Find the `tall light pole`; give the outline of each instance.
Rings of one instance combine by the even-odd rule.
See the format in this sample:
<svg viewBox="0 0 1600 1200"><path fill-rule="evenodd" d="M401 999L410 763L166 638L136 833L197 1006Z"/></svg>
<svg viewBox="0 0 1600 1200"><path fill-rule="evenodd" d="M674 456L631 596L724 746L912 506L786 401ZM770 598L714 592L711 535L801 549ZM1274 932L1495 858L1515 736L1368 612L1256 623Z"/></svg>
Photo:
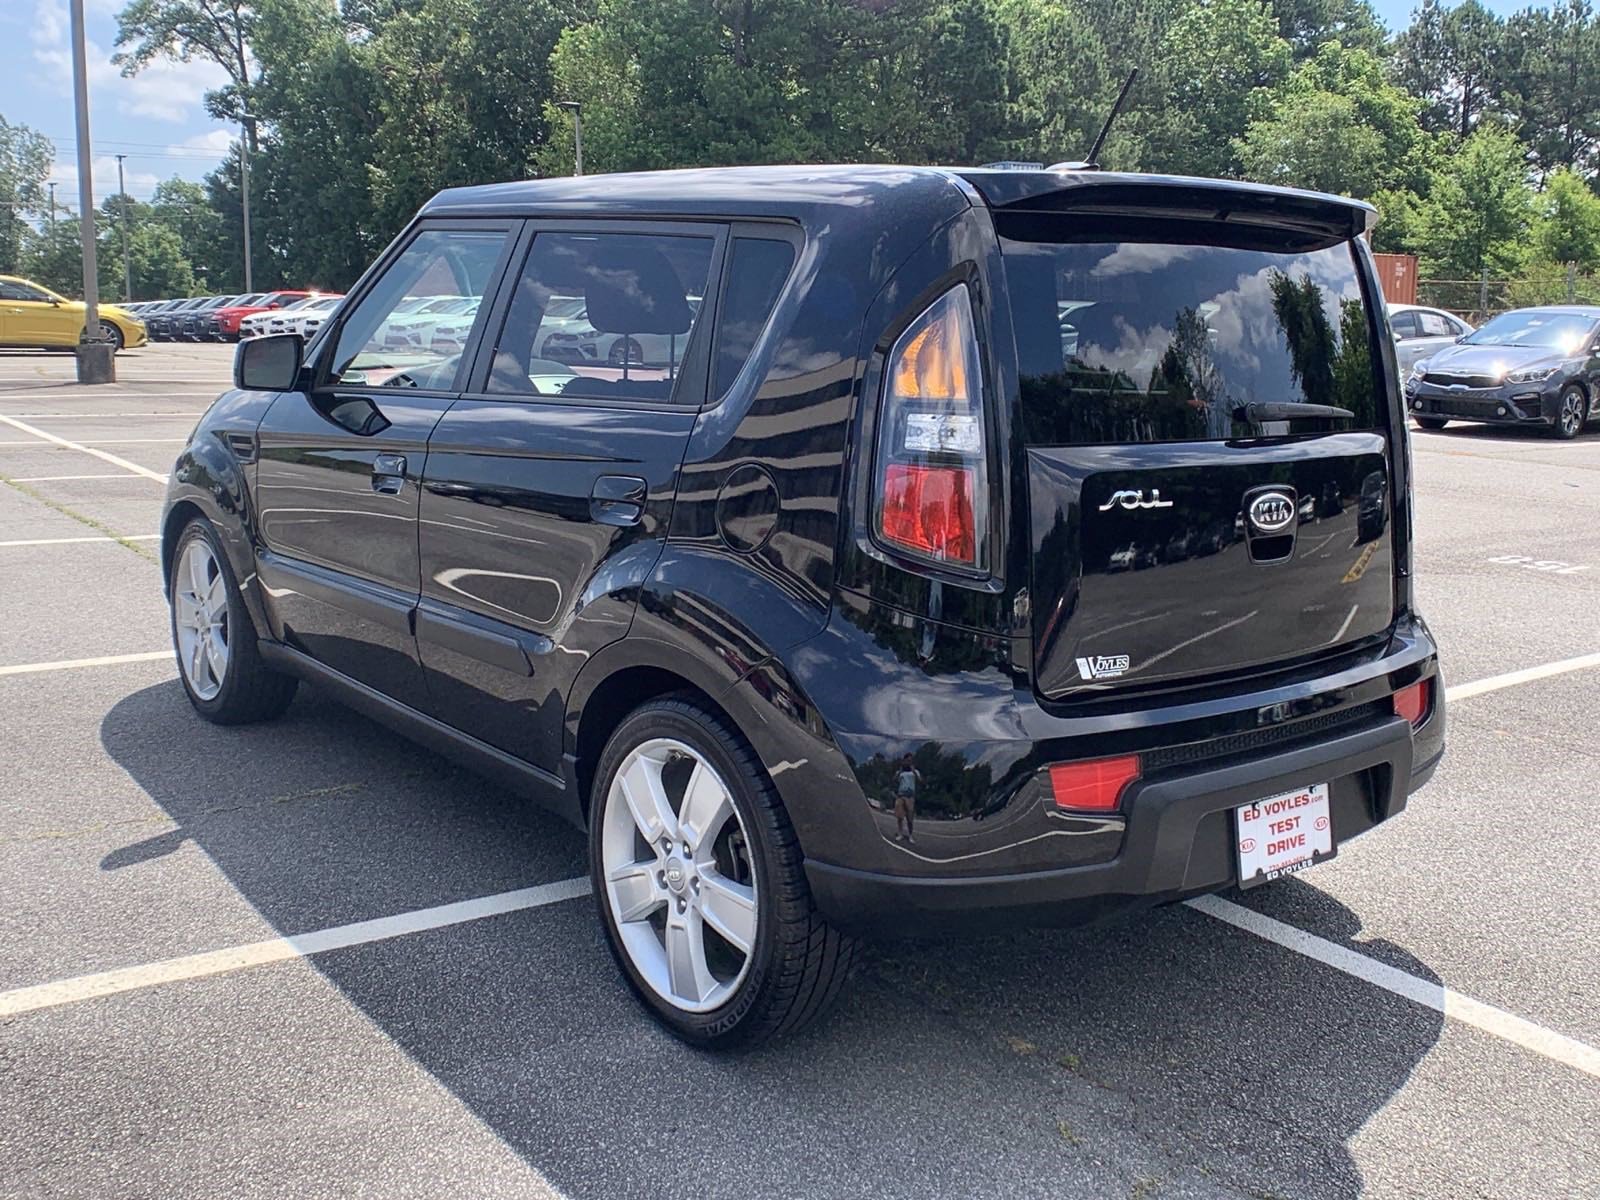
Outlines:
<svg viewBox="0 0 1600 1200"><path fill-rule="evenodd" d="M574 122L575 156L575 168L574 175L581 177L583 173L581 117L582 103L578 101L559 101L557 106L572 111Z"/></svg>
<svg viewBox="0 0 1600 1200"><path fill-rule="evenodd" d="M128 197L125 189L124 174L124 164L125 154L116 154L119 186L121 239L124 263L124 302L131 302L131 264L128 227Z"/></svg>
<svg viewBox="0 0 1600 1200"><path fill-rule="evenodd" d="M241 163L241 191L244 267L244 289L246 293L253 292L252 251L251 230L249 172L249 152L250 132L257 118L252 114L243 111L240 115L242 136L240 157Z"/></svg>
<svg viewBox="0 0 1600 1200"><path fill-rule="evenodd" d="M58 185L54 180L47 184L49 191L49 227L53 232L56 217L55 190Z"/></svg>
<svg viewBox="0 0 1600 1200"><path fill-rule="evenodd" d="M80 223L85 321L82 340L77 350L77 380L82 383L114 383L114 347L102 341L98 310L98 290L89 110L85 41L84 0L69 0L72 45L78 170L81 217Z"/></svg>

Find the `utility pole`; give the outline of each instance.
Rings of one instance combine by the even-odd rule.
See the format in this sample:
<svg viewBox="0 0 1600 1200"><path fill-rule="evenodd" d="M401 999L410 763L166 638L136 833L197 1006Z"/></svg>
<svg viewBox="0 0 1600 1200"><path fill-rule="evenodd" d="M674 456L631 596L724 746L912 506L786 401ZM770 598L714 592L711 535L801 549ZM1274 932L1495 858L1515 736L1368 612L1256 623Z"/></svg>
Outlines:
<svg viewBox="0 0 1600 1200"><path fill-rule="evenodd" d="M49 227L53 231L55 224L56 215L55 194L56 187L58 186L56 182L52 181L47 184L49 191Z"/></svg>
<svg viewBox="0 0 1600 1200"><path fill-rule="evenodd" d="M557 106L572 111L574 122L575 156L575 176L581 177L583 173L581 118L582 103L578 101L559 101Z"/></svg>
<svg viewBox="0 0 1600 1200"><path fill-rule="evenodd" d="M256 119L251 113L240 113L242 135L240 151L244 273L244 289L246 293L253 292L252 252L251 234L249 145L252 127Z"/></svg>
<svg viewBox="0 0 1600 1200"><path fill-rule="evenodd" d="M121 237L124 265L124 303L131 302L131 262L129 244L128 217L128 197L125 189L124 174L124 154L116 154L119 184Z"/></svg>
<svg viewBox="0 0 1600 1200"><path fill-rule="evenodd" d="M115 381L113 345L102 341L98 310L98 290L89 109L85 40L84 0L69 0L70 12L80 206L82 215L80 223L85 321L82 339L77 350L77 380L81 383L109 383Z"/></svg>

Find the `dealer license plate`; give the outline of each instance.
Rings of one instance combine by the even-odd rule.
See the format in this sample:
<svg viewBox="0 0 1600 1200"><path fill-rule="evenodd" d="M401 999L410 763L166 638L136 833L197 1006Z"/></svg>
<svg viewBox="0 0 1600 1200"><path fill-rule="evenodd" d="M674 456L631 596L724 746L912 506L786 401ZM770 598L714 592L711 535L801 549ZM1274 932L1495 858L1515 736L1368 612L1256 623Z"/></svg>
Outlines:
<svg viewBox="0 0 1600 1200"><path fill-rule="evenodd" d="M1333 856L1335 849L1331 820L1329 785L1317 784L1272 796L1235 810L1240 888L1247 888L1298 872Z"/></svg>

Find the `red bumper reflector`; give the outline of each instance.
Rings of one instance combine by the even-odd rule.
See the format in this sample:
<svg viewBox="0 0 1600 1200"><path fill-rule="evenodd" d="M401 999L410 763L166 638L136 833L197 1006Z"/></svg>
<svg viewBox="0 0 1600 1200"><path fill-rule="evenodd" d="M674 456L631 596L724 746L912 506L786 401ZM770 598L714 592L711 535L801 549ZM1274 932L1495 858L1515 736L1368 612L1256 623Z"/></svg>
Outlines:
<svg viewBox="0 0 1600 1200"><path fill-rule="evenodd" d="M1424 679L1397 692L1392 696L1395 714L1406 718L1414 727L1422 723L1429 711L1432 685L1432 679Z"/></svg>
<svg viewBox="0 0 1600 1200"><path fill-rule="evenodd" d="M1110 758L1052 765L1049 769L1054 800L1058 808L1077 811L1108 812L1116 810L1127 787L1141 776L1141 763L1137 754Z"/></svg>

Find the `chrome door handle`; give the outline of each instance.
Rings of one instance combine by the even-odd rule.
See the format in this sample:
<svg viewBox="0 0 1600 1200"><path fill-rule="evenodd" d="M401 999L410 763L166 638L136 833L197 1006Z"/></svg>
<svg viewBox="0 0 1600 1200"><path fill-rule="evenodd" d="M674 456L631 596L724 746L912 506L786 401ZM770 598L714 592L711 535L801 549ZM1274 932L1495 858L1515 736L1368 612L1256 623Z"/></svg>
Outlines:
<svg viewBox="0 0 1600 1200"><path fill-rule="evenodd" d="M391 495L398 494L403 490L407 461L403 455L391 454L379 454L374 457L372 469L372 487L375 492Z"/></svg>

